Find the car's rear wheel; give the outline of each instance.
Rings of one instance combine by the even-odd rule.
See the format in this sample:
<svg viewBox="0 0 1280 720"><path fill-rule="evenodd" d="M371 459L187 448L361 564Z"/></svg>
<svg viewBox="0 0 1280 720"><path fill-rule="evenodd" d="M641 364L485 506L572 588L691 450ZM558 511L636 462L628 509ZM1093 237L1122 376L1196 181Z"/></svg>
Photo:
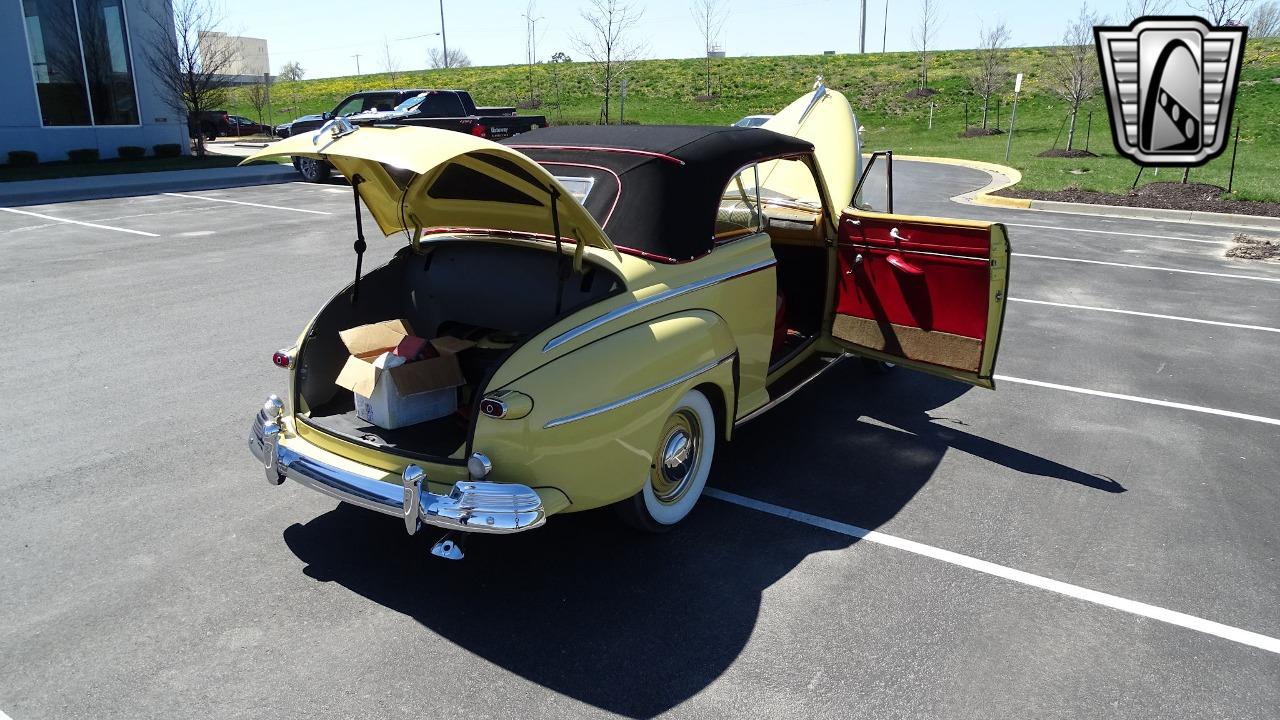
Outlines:
<svg viewBox="0 0 1280 720"><path fill-rule="evenodd" d="M312 158L304 157L294 158L295 166L305 181L315 183L319 183L327 181L331 175L332 171L332 167L326 162Z"/></svg>
<svg viewBox="0 0 1280 720"><path fill-rule="evenodd" d="M697 390L691 390L680 399L665 422L658 438L644 486L640 492L617 506L620 515L627 524L643 531L657 533L671 529L688 515L702 494L712 465L716 436L715 412L704 394Z"/></svg>

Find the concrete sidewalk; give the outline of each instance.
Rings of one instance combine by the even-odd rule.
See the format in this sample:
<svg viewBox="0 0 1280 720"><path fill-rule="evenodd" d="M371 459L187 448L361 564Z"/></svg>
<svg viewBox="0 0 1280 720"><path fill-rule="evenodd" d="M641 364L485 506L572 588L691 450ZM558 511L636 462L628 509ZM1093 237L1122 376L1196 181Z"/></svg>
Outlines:
<svg viewBox="0 0 1280 720"><path fill-rule="evenodd" d="M120 174L0 183L0 207L25 206L81 200L141 195L159 192L199 190L290 182L298 177L292 166L271 163L249 166Z"/></svg>

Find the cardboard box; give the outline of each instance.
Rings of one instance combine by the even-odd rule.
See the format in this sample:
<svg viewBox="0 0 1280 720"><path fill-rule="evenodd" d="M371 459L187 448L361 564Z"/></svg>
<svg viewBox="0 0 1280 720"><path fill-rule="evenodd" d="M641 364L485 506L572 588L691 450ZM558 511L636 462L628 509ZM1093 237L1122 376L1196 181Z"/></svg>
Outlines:
<svg viewBox="0 0 1280 720"><path fill-rule="evenodd" d="M406 320L390 320L361 326L339 332L340 337L351 354L336 380L336 384L353 392L357 417L381 428L395 429L447 416L456 410L457 388L465 383L456 354L470 347L475 343L446 336L430 341L438 356L384 369L374 367L374 361L384 353L392 352L409 338L414 337L412 328Z"/></svg>

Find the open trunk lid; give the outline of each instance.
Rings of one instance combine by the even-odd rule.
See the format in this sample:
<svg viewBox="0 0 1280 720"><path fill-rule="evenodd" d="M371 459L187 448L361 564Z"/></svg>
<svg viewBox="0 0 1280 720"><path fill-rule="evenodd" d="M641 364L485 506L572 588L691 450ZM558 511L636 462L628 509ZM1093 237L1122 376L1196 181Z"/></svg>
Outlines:
<svg viewBox="0 0 1280 720"><path fill-rule="evenodd" d="M813 91L797 99L765 123L762 128L797 137L812 143L824 183L837 213L851 203L856 180L857 167L860 163L854 118L851 106L841 93L828 89L820 81ZM819 199L805 197L812 189L812 182L806 170L795 163L774 163L772 168L762 168L761 185L780 194L816 204Z"/></svg>
<svg viewBox="0 0 1280 720"><path fill-rule="evenodd" d="M354 127L341 123L276 142L246 158L243 162L280 157L309 157L326 161L353 182L359 176L358 192L385 236L419 229L496 230L535 234L555 238L557 219L561 239L614 252L612 243L584 207L541 166L522 153L492 141L452 131L418 127ZM553 221L551 197L556 194L556 216Z"/></svg>

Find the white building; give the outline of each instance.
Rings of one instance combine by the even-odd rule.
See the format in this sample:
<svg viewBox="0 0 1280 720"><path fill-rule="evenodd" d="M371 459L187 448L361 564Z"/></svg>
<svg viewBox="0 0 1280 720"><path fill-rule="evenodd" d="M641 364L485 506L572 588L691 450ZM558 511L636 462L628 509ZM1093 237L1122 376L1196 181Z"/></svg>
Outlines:
<svg viewBox="0 0 1280 720"><path fill-rule="evenodd" d="M230 61L222 74L251 77L258 79L270 72L267 39L228 35L222 32L202 31L198 37L198 48L202 58L215 57L229 57Z"/></svg>

